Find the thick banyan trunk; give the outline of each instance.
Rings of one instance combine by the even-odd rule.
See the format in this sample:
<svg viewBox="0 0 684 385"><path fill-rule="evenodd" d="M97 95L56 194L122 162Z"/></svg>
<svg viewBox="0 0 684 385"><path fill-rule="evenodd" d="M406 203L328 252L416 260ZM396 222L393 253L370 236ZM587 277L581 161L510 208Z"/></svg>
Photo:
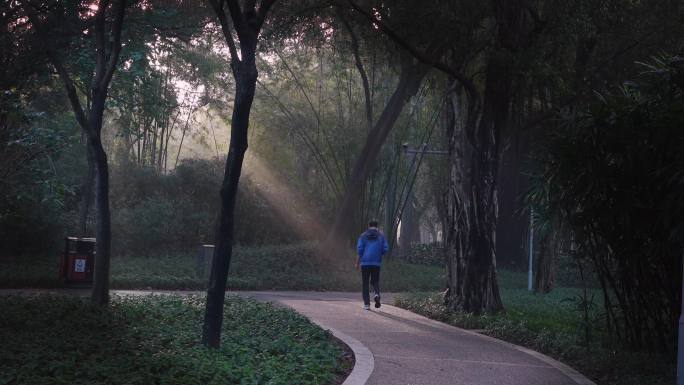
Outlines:
<svg viewBox="0 0 684 385"><path fill-rule="evenodd" d="M449 202L450 223L447 235L448 250L449 284L446 301L451 309L479 314L504 310L500 296L496 268L496 230L498 209L497 194L497 178L499 154L499 135L507 121L511 79L509 71L499 57L492 55L487 64L485 91L482 113L478 124L470 115L464 127L451 127L450 150L450 165L451 163ZM456 126L456 116L451 116L449 124ZM453 101L450 108L455 110Z"/></svg>
<svg viewBox="0 0 684 385"><path fill-rule="evenodd" d="M448 118L451 132L450 145L449 221L447 231L448 287L446 302L450 309L478 314L497 312L504 308L500 297L496 270L495 247L496 212L496 158L492 159L494 148L489 140L481 141L486 135L478 135L480 148L471 148L465 131L471 128L461 126L452 112ZM490 139L492 126L484 117L478 130L485 130ZM456 110L453 106L456 101L452 100L450 110Z"/></svg>
<svg viewBox="0 0 684 385"><path fill-rule="evenodd" d="M96 223L96 240L93 289L91 298L93 303L100 305L106 305L109 301L109 278L111 247L111 225L109 199L109 175L107 155L102 145L100 134L101 130L106 96L106 92L100 90L99 94L94 91L90 121L91 125L91 134L88 140L89 146L94 160L96 173L95 182L95 197L97 218Z"/></svg>
<svg viewBox="0 0 684 385"><path fill-rule="evenodd" d="M86 174L83 179L81 189L81 200L79 208L79 237L88 237L88 218L93 198L96 170L94 155L90 145L87 141L87 135L86 137L86 146L88 169Z"/></svg>
<svg viewBox="0 0 684 385"><path fill-rule="evenodd" d="M363 193L368 176L388 135L402 111L405 104L417 91L428 69L422 65L413 63L409 60L404 59L398 84L373 129L369 134L363 149L356 162L336 214L335 220L328 236L328 242L338 254L343 255L346 242L351 235L355 217L354 213L358 213L359 198Z"/></svg>
<svg viewBox="0 0 684 385"><path fill-rule="evenodd" d="M539 244L539 251L535 268L534 287L534 291L537 293L548 293L555 287L555 262L557 251L557 238L553 232L549 231L541 237Z"/></svg>
<svg viewBox="0 0 684 385"><path fill-rule="evenodd" d="M471 221L469 217L471 212L471 202L466 192L469 188L468 163L471 159L470 154L472 150L467 144L467 135L462 118L459 114L460 101L457 93L453 91L447 96L446 121L446 126L448 142L449 174L449 179L447 197L447 226L445 230L445 250L447 257L447 281L448 288L445 300L446 304L454 309L460 295L461 281L464 277L464 257L472 253L468 235L470 231Z"/></svg>
<svg viewBox="0 0 684 385"><path fill-rule="evenodd" d="M452 112L448 126L450 137L450 167L449 212L450 218L447 235L448 285L445 301L451 309L479 314L503 310L498 284L496 268L496 233L498 209L497 186L501 135L508 123L512 93L514 56L523 20L523 2L518 0L492 0L497 29L496 42L490 53L486 63L484 93L481 114L473 114L476 101L471 94L467 101L470 105L466 123L461 127L453 113L458 105L452 100L450 107Z"/></svg>
<svg viewBox="0 0 684 385"><path fill-rule="evenodd" d="M257 70L254 61L254 51L248 52L243 48L243 62L238 65L239 69L235 71L236 88L234 106L232 117L230 146L220 193L221 207L216 230L215 245L209 282L203 329L203 344L212 347L220 347L220 333L223 317L223 307L228 274L231 260L234 229L234 214L239 182L244 155L248 146L248 131L249 117L254 96L257 77Z"/></svg>

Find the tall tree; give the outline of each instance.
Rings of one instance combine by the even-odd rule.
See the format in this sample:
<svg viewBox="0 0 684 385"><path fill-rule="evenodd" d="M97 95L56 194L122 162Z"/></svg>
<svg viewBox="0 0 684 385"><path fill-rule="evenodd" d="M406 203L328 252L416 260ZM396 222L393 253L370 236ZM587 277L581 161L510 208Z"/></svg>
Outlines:
<svg viewBox="0 0 684 385"><path fill-rule="evenodd" d="M384 143L407 102L417 91L428 69L423 63L415 63L405 54L401 64L401 70L397 86L373 128L368 135L364 146L355 163L351 176L350 176L329 237L339 248L343 248L347 235L351 233L351 227L354 221L359 199L365 189L365 185L374 164Z"/></svg>
<svg viewBox="0 0 684 385"><path fill-rule="evenodd" d="M261 30L267 15L275 0L247 1L240 5L237 0L208 0L214 10L229 48L231 68L235 82L235 91L231 124L231 138L224 176L220 192L221 208L216 229L215 244L208 289L202 340L205 345L216 348L220 346L220 339L225 292L232 253L234 226L234 217L236 198L243 160L248 146L248 135L249 119L258 75L255 56ZM237 45L233 36L233 28L238 40Z"/></svg>
<svg viewBox="0 0 684 385"><path fill-rule="evenodd" d="M345 190L336 211L335 219L328 235L328 242L333 244L338 252L342 253L355 221L360 199L365 190L367 181L382 147L406 105L417 92L430 67L424 60L416 60L414 54L417 46L429 57L439 57L443 51L444 45L441 41L429 40L425 36L436 33L434 29L417 31L408 37L400 36L395 31L401 26L412 25L414 7L407 3L397 3L388 7L380 6L373 9L376 14L349 0L349 6L379 30L378 32L387 35L397 45L400 67L400 75L394 91L388 100L381 114L369 132L362 150L355 162L351 174L348 178ZM357 63L365 86L365 75ZM393 21L396 26L389 26ZM367 113L371 112L367 107Z"/></svg>
<svg viewBox="0 0 684 385"><path fill-rule="evenodd" d="M32 24L41 36L52 64L62 80L77 121L86 136L89 155L93 157L96 173L95 177L96 185L95 189L97 218L96 227L96 255L94 269L94 283L92 293L92 302L98 305L106 305L109 301L109 277L111 246L111 235L109 193L109 173L107 155L103 147L101 138L104 112L109 86L117 65L121 48L121 37L126 4L126 0L119 0L112 4L107 0L101 0L96 3L92 23L92 35L95 41L95 63L92 80L86 96L88 102L84 109L72 76L64 63L62 56L63 52L59 52L47 43L50 24L63 21L55 18L47 18L41 14L45 8L49 9L53 6L58 9L58 14L66 15L68 20L77 20L82 9L74 8L65 8L63 4L58 3L45 5L28 2L24 3L24 8Z"/></svg>
<svg viewBox="0 0 684 385"><path fill-rule="evenodd" d="M497 213L497 176L499 156L500 134L508 122L509 106L512 95L513 69L510 62L519 44L520 30L524 7L521 0L508 3L493 0L488 6L467 2L457 2L446 4L434 4L434 8L409 6L413 11L410 25L418 29L414 35L419 41L411 41L399 35L394 28L389 28L386 17L378 17L350 0L351 6L371 21L375 27L396 42L419 62L447 73L456 82L449 89L463 88L463 100L455 101L452 89L449 103L452 114L449 120L451 173L449 199L449 225L446 232L449 264L449 288L447 300L451 308L474 312L494 312L503 308L498 287L496 271L495 236ZM432 39L435 30L426 31L414 25L420 10L431 19L431 26L437 30L441 27L446 42L437 47L422 48L420 40ZM472 49L474 30L484 26L495 25L493 42L479 42L486 54L484 58ZM475 68L475 73L484 72L484 92L480 91L477 83L458 69L481 62L475 59L484 59L485 69ZM446 52L451 52L453 56L462 56L448 62L443 61ZM454 114L461 106L466 106L464 113ZM456 125L465 115L463 125ZM451 49L444 50L447 43ZM435 20L435 13L441 16ZM454 23L452 17L460 22Z"/></svg>
<svg viewBox="0 0 684 385"><path fill-rule="evenodd" d="M510 106L513 95L514 72L525 29L524 0L507 1L494 0L489 4L494 27L494 41L486 56L484 88L480 116L468 116L467 121L460 129L455 129L456 119L452 116L450 124L450 157L451 165L449 197L449 224L447 234L447 247L449 284L446 301L452 309L476 313L495 312L504 308L500 297L496 268L496 231L498 211L497 183L502 133L509 123ZM471 97L466 102L478 103ZM452 115L457 104L452 102Z"/></svg>

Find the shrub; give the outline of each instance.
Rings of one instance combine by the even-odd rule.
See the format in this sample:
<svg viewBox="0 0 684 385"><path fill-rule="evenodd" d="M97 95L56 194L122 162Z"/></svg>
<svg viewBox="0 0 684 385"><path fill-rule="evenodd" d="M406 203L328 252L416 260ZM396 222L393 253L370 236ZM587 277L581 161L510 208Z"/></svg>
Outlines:
<svg viewBox="0 0 684 385"><path fill-rule="evenodd" d="M208 349L199 344L205 299L198 297L158 296L134 297L114 297L109 308L95 307L84 299L42 296L30 297L0 297L3 316L0 320L0 338L3 342L0 352L0 384L7 384L140 384L330 384L341 369L338 363L341 353L328 333L293 311L232 296L226 297L220 349Z"/></svg>
<svg viewBox="0 0 684 385"><path fill-rule="evenodd" d="M221 162L194 159L185 160L173 171L166 176L152 169L129 166L116 168L112 178L112 212L113 246L116 254L144 254L193 250L200 244L213 243L215 223L219 212L219 191L223 171ZM235 243L245 245L277 244L298 239L292 229L283 223L267 201L262 197L255 184L247 178L243 178L240 183L235 218Z"/></svg>
<svg viewBox="0 0 684 385"><path fill-rule="evenodd" d="M500 271L502 276L507 276L501 287L502 298L507 307L505 313L489 315L450 312L444 304L443 295L438 293L413 293L395 297L395 305L436 320L467 329L476 329L481 333L550 355L574 367L601 385L638 385L645 384L662 385L674 383L674 355L657 355L628 350L617 341L607 338L609 332L605 327L600 307L592 308L589 315L592 329L592 338L587 346L584 336L582 313L577 311L577 304L567 300L580 294L582 290L571 288L557 288L550 294L540 295L529 292L524 287L510 286L512 277L520 274ZM592 294L598 294L600 290L593 290Z"/></svg>
<svg viewBox="0 0 684 385"><path fill-rule="evenodd" d="M433 243L431 244L412 244L408 255L406 259L407 262L416 264L436 266L446 266L446 257L445 250L442 244Z"/></svg>
<svg viewBox="0 0 684 385"><path fill-rule="evenodd" d="M535 157L538 165L531 200L545 212L550 213L571 230L575 248L571 255L582 264L592 266L604 290L606 316L617 338L625 341L635 348L675 350L677 320L681 309L682 257L684 234L681 219L684 215L684 174L680 173L684 165L684 130L684 62L680 60L654 59L654 64L648 64L642 77L621 87L618 92L602 94L597 101L586 108L569 112L561 124L546 129Z"/></svg>

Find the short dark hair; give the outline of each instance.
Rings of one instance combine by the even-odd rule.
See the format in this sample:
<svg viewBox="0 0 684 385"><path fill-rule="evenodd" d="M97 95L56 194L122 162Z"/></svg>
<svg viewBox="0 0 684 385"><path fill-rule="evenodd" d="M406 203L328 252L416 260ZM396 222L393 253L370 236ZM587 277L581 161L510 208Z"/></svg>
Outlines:
<svg viewBox="0 0 684 385"><path fill-rule="evenodd" d="M368 226L371 227L378 227L378 221L376 220L371 220L368 222Z"/></svg>

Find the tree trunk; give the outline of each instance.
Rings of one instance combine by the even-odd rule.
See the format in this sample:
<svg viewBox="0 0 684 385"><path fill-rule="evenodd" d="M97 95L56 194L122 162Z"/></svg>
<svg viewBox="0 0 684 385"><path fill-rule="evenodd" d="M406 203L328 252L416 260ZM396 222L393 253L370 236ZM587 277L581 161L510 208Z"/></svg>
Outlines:
<svg viewBox="0 0 684 385"><path fill-rule="evenodd" d="M535 267L534 286L534 291L537 293L548 293L555 287L555 262L557 251L557 247L556 236L553 232L553 230L550 230L541 237L539 244L539 252L536 259L537 263Z"/></svg>
<svg viewBox="0 0 684 385"><path fill-rule="evenodd" d="M216 348L220 346L221 327L223 318L223 307L228 274L231 260L234 228L234 213L239 180L244 156L248 146L248 127L251 108L255 93L256 82L258 74L255 63L255 44L253 50L247 51L243 45L242 52L242 62L235 65L234 73L236 87L231 126L231 133L230 146L224 176L220 193L221 207L216 230L215 245L208 289L202 340L205 345Z"/></svg>
<svg viewBox="0 0 684 385"><path fill-rule="evenodd" d="M79 237L88 237L88 231L87 226L90 209L93 199L94 188L96 173L96 169L94 156L86 134L86 146L88 169L86 174L83 179L81 189L81 200L79 210Z"/></svg>
<svg viewBox="0 0 684 385"><path fill-rule="evenodd" d="M448 272L449 285L445 301L451 309L479 314L503 311L503 305L500 297L496 269L496 231L498 210L497 186L500 151L500 137L508 123L512 93L514 56L523 20L523 10L522 1L493 0L492 4L497 27L495 44L488 56L485 72L485 90L479 122L471 107L464 126L457 124L457 118L452 112L456 110L457 100L450 102L451 117L448 127L450 135L449 156L450 161L449 224L447 234ZM475 102L471 96L468 102L471 106Z"/></svg>
<svg viewBox="0 0 684 385"><path fill-rule="evenodd" d="M107 92L102 89L92 89L92 105L89 118L90 128L88 142L95 164L96 174L95 195L97 220L96 225L96 240L93 285L91 299L94 304L105 305L109 302L109 279L111 244L111 231L109 197L109 176L107 156L101 141L101 132Z"/></svg>
<svg viewBox="0 0 684 385"><path fill-rule="evenodd" d="M244 155L248 146L248 131L251 108L253 102L258 74L255 61L255 56L260 30L268 12L275 0L262 0L258 6L255 2L245 4L246 9L242 10L237 0L218 1L210 0L209 2L216 14L228 45L231 59L231 67L235 81L235 96L233 104L230 145L220 194L221 208L216 229L215 244L206 303L202 340L206 346L216 348L220 347L220 341L226 285L232 254L232 247L234 231L234 218L235 206ZM234 28L239 40L240 54L238 55L232 28ZM224 6L228 7L232 23L227 20Z"/></svg>
<svg viewBox="0 0 684 385"><path fill-rule="evenodd" d="M111 246L111 219L109 201L109 177L107 156L98 137L92 146L96 168L96 211L97 215L96 228L96 251L94 269L94 278L91 298L92 302L98 305L106 305L109 301L109 278Z"/></svg>
<svg viewBox="0 0 684 385"><path fill-rule="evenodd" d="M335 217L334 223L330 230L328 237L328 242L335 251L343 255L346 244L352 232L352 227L360 196L364 190L366 181L374 163L377 158L381 148L408 100L417 92L421 82L427 71L427 67L412 63L408 60L403 60L401 72L398 84L373 129L368 136L364 147L356 162Z"/></svg>
<svg viewBox="0 0 684 385"><path fill-rule="evenodd" d="M107 91L116 68L121 48L121 34L127 0L121 0L112 6L112 17L108 35L106 30L107 19L106 15L108 1L99 1L93 25L95 44L96 61L88 98L91 102L87 110L83 109L71 77L62 63L57 53L50 48L47 49L51 61L64 83L66 92L78 123L87 135L88 153L93 158L95 166L95 196L97 214L96 227L96 240L93 289L91 296L92 302L97 305L107 305L109 300L109 273L111 242L110 209L109 204L109 179L107 157L101 142L101 134ZM46 36L48 31L42 31L43 26L33 11L27 11L32 24L40 34Z"/></svg>
<svg viewBox="0 0 684 385"><path fill-rule="evenodd" d="M448 201L448 224L446 234L446 244L448 275L448 288L445 300L450 309L478 314L498 311L503 309L498 287L494 250L496 209L496 192L489 190L486 181L482 181L483 177L492 172L492 160L487 161L487 156L481 155L470 146L466 131L474 119L469 118L470 123L462 124L454 113L459 110L457 96L452 93L447 110L448 129L450 134L449 148L450 171Z"/></svg>

